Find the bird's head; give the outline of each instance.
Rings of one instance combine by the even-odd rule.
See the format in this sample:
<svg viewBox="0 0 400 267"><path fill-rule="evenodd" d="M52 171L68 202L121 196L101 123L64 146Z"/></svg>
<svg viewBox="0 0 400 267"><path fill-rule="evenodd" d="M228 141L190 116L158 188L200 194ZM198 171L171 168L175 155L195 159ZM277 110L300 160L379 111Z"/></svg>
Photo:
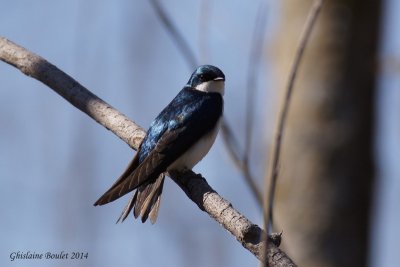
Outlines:
<svg viewBox="0 0 400 267"><path fill-rule="evenodd" d="M197 68L193 73L188 81L187 85L197 90L205 92L216 92L224 95L225 76L223 72L218 68L214 66L210 65L202 65Z"/></svg>

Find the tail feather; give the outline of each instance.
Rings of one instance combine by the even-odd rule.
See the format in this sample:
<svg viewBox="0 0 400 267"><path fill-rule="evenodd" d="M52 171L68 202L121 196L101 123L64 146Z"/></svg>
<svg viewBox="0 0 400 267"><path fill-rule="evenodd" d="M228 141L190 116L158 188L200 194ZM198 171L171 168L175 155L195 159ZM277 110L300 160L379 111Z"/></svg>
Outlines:
<svg viewBox="0 0 400 267"><path fill-rule="evenodd" d="M158 214L160 203L161 197L161 193L160 193L155 203L152 207L149 213L149 217L152 224L154 224L156 222ZM162 188L161 189L162 191Z"/></svg>
<svg viewBox="0 0 400 267"><path fill-rule="evenodd" d="M155 152L148 156L144 161L139 164L139 152L138 152L121 176L117 180L94 204L95 206L99 205L103 205L115 200L120 197L136 189L135 194L131 197L118 219L117 222L123 222L128 216L133 209L135 218L141 216L144 223L149 217L151 221L154 224L157 218L160 202L165 175L161 173L165 167L159 162L164 159L165 155Z"/></svg>
<svg viewBox="0 0 400 267"><path fill-rule="evenodd" d="M116 223L123 222L128 216L133 208L135 218L142 217L141 219L143 223L149 218L153 225L156 222L158 214L163 186L165 178L164 174L161 174L154 182L140 186L135 193L131 198L123 210Z"/></svg>
<svg viewBox="0 0 400 267"><path fill-rule="evenodd" d="M157 218L161 197L164 182L165 178L164 174L162 174L153 182L142 186L138 188L136 200L134 206L134 214L135 218L142 217L142 221L143 223L150 217L151 222L154 224Z"/></svg>
<svg viewBox="0 0 400 267"><path fill-rule="evenodd" d="M132 196L125 207L121 214L116 223L123 222L128 216L134 206L134 205L136 201L137 195L137 190L133 196L132 194Z"/></svg>

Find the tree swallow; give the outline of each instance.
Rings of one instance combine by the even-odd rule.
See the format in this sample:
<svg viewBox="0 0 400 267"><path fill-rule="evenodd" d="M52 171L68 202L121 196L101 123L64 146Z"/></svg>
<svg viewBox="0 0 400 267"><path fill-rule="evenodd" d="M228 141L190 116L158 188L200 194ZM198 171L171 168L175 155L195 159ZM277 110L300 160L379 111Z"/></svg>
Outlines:
<svg viewBox="0 0 400 267"><path fill-rule="evenodd" d="M127 204L117 222L121 220L124 221L132 209L135 217L141 217L144 223L149 216L152 223L156 222L164 180L164 173L170 171L183 171L192 169L209 151L214 142L220 127L220 123L223 112L223 100L225 80L225 75L219 68L209 65L198 66L191 76L188 82L178 94L156 118L151 124L135 156L125 171L106 193L96 201L95 206L107 204L136 189L135 193Z"/></svg>

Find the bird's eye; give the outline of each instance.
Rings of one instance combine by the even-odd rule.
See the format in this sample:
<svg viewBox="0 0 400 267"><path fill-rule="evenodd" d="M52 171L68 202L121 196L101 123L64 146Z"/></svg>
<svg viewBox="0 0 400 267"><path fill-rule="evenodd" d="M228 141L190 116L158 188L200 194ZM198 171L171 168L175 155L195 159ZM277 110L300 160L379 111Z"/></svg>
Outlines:
<svg viewBox="0 0 400 267"><path fill-rule="evenodd" d="M199 78L202 80L204 80L204 75L202 73Z"/></svg>

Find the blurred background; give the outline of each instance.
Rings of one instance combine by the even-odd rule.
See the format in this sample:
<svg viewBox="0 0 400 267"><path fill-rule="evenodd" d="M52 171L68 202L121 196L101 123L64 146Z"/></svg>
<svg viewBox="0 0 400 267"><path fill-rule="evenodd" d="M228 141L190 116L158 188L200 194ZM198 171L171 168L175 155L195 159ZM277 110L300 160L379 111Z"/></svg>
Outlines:
<svg viewBox="0 0 400 267"><path fill-rule="evenodd" d="M277 231L283 230L283 249L301 266L395 266L398 252L397 241L400 237L400 179L400 124L398 117L400 106L399 50L400 44L399 20L400 4L397 0L376 1L332 1L326 2L310 41L296 86L282 159L282 179L278 185L276 212ZM122 224L114 224L129 197L95 208L94 203L124 170L135 153L125 143L64 100L41 83L24 75L12 67L0 61L0 198L1 218L0 266L258 266L258 261L208 215L199 210L173 182L166 180L159 217L156 225L133 220L132 215ZM114 107L145 128L186 83L193 69L164 26L152 4L147 1L48 1L16 1L4 1L0 10L0 34L50 61ZM250 89L254 96L250 168L258 186L262 188L275 126L275 119L298 39L312 1L173 1L160 3L193 52L199 64L212 64L221 68L226 75L225 116L232 128L242 151L246 143L246 98ZM262 225L260 206L233 162L220 136L208 156L193 169L205 176L211 186L253 222ZM10 260L9 253L18 252L88 252L88 259L62 261L40 260ZM334 253L348 250L342 262ZM348 257L355 257L351 264L344 263Z"/></svg>

